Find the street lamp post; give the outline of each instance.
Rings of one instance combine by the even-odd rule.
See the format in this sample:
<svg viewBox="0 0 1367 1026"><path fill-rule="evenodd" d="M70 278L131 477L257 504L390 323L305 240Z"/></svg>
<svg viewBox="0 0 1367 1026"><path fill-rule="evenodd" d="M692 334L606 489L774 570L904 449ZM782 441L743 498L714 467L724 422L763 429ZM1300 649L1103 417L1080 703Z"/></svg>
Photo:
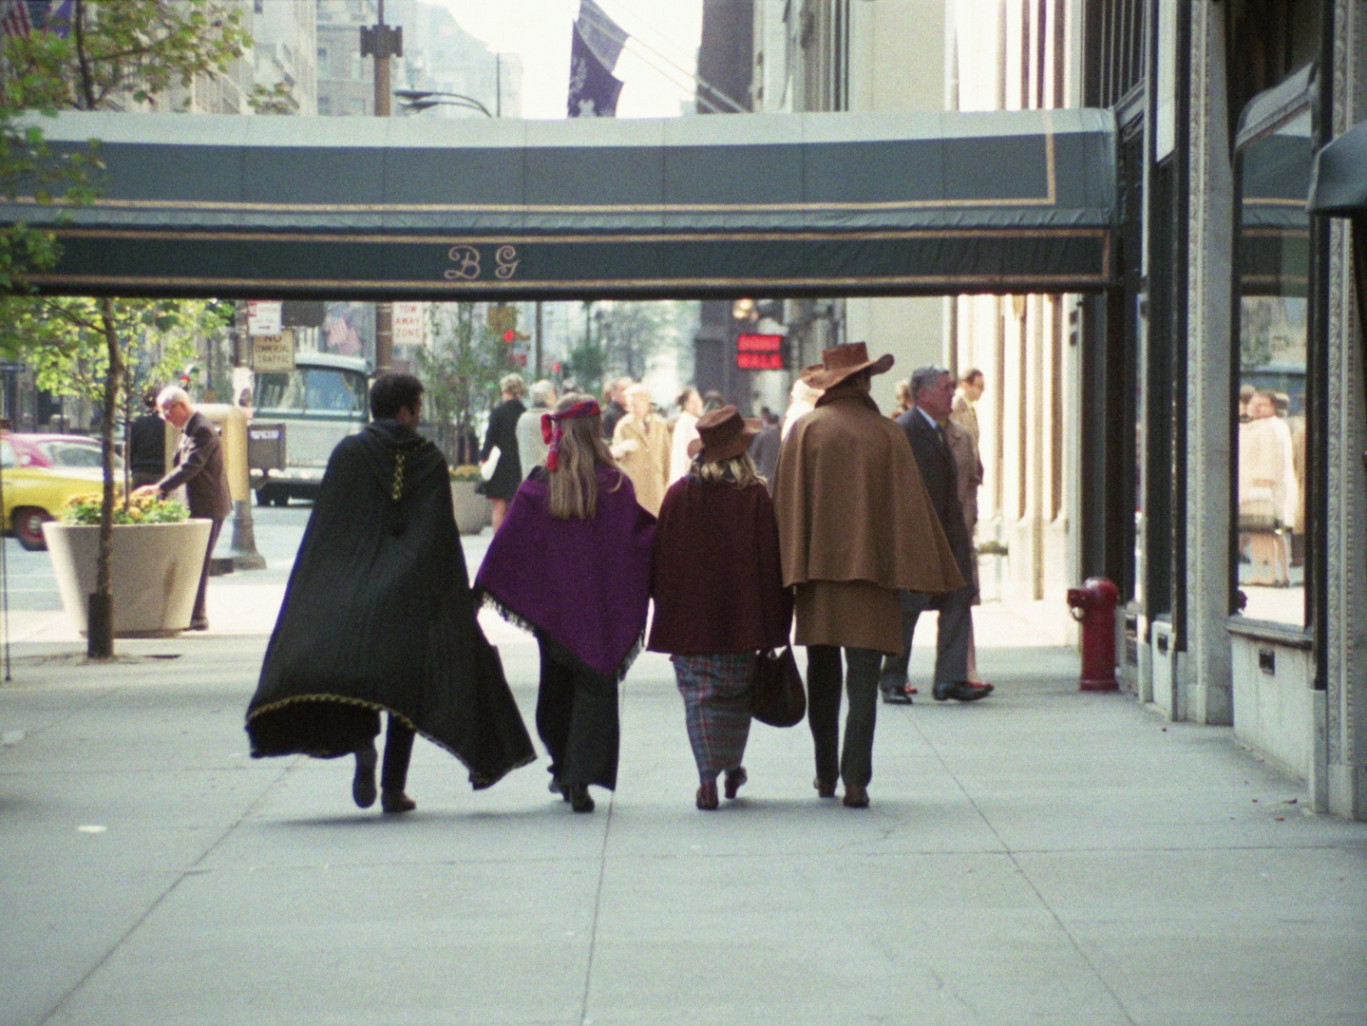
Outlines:
<svg viewBox="0 0 1367 1026"><path fill-rule="evenodd" d="M403 109L412 112L419 112L435 106L444 105L463 107L480 112L490 118L496 117L485 105L475 98L462 94L450 92L427 90L403 89L393 91L393 95L403 101Z"/></svg>
<svg viewBox="0 0 1367 1026"><path fill-rule="evenodd" d="M376 116L386 117L391 115L390 57L402 55L402 28L387 26L384 20L385 0L378 0L377 24L361 29L361 57L374 57L374 103ZM389 372L392 364L392 305L387 302L379 302L375 308L376 323L375 340L375 371L377 375Z"/></svg>

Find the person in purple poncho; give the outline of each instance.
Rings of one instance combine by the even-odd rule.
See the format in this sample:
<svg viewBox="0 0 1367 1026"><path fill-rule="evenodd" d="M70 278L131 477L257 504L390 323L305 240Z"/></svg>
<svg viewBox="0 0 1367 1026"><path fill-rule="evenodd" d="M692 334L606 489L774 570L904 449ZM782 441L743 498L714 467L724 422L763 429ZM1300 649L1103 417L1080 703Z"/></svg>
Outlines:
<svg viewBox="0 0 1367 1026"><path fill-rule="evenodd" d="M544 465L536 468L517 490L500 530L495 534L476 578L477 596L510 621L533 632L540 647L541 665L536 717L537 730L550 755L551 791L562 794L577 813L595 809L588 785L615 789L620 739L617 686L641 648L646 624L655 518L637 503L631 482L614 461L603 439L599 403L585 395L567 395L542 420L542 434L549 446Z"/></svg>

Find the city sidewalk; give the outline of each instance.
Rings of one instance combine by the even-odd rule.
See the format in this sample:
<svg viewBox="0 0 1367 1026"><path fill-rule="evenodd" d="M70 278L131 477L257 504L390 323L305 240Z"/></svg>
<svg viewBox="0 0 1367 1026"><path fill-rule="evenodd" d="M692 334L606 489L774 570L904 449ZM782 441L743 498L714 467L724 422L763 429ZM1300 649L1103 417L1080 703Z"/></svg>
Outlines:
<svg viewBox="0 0 1367 1026"><path fill-rule="evenodd" d="M695 774L668 659L646 653L623 685L623 749L618 792L596 792L598 812L582 817L546 792L545 758L476 795L448 754L419 741L409 784L419 810L394 818L351 805L349 762L248 758L242 724L288 567L214 580L209 634L117 643L117 660L92 666L58 613L12 614L12 679L0 686L1 1026L37 1024L376 1024L942 1024L1367 1024L1367 826L1309 814L1295 798L1304 790L1240 748L1229 730L1167 723L1124 694L1079 694L1076 653L1054 646L1045 618L991 603L979 610L980 665L999 690L984 703L880 706L871 809L854 810L815 797L808 729L753 728L742 798L710 814L693 809ZM530 730L535 697L536 647L525 634L486 618ZM912 672L926 673L928 639L920 639ZM467 540L472 567L488 538Z"/></svg>

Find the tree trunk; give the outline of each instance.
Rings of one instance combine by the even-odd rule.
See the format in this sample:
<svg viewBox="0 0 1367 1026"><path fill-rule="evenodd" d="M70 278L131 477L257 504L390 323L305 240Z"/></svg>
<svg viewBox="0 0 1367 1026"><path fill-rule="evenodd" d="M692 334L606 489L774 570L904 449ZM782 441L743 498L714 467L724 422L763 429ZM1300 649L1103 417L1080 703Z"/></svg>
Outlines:
<svg viewBox="0 0 1367 1026"><path fill-rule="evenodd" d="M87 657L94 659L107 659L113 656L112 582L111 574L113 513L115 500L115 480L113 467L115 418L124 369L112 300L103 296L100 301L100 317L108 355L108 367L105 380L104 401L101 413L101 439L103 484L95 593L89 596L89 611L87 632Z"/></svg>

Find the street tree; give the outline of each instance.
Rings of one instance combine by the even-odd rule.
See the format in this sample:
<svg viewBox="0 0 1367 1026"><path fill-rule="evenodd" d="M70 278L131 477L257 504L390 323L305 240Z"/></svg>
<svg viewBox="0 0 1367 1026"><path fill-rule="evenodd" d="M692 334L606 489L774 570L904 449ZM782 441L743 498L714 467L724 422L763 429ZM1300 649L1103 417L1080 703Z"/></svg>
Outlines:
<svg viewBox="0 0 1367 1026"><path fill-rule="evenodd" d="M427 416L437 427L439 444L451 459L465 463L474 462L469 440L476 437L476 417L490 409L497 400L499 379L515 368L510 360L510 347L503 337L504 331L517 329L504 327L502 320L479 316L476 303L458 302L428 304L428 345L419 348L415 357L416 368L425 386L425 409Z"/></svg>
<svg viewBox="0 0 1367 1026"><path fill-rule="evenodd" d="M692 333L696 325L698 306L696 302L674 301L603 301L591 304L593 311L585 318L586 332L572 344L565 361L567 372L575 376L583 388L597 394L606 379L624 375L640 382L664 356L687 362L690 358Z"/></svg>
<svg viewBox="0 0 1367 1026"><path fill-rule="evenodd" d="M52 202L52 192L37 175L54 175L64 198L80 203L98 191L97 166L53 157L42 136L41 115L61 109L98 110L155 107L175 85L188 87L198 75L220 74L245 54L251 40L244 26L244 8L223 0L192 0L183 4L161 0L72 0L65 16L27 35L6 35L0 45L0 66L4 81L0 122L5 147L0 150L0 183L34 203ZM29 327L21 342L24 356L53 348L88 358L90 339L102 340L105 361L100 403L104 479L96 589L88 633L88 656L107 659L113 653L113 627L109 609L114 496L113 449L115 417L125 385L125 342L119 333L124 325L165 319L167 308L144 301L99 297L86 306L32 306L28 276L55 262L58 251L53 235L14 225L6 229L0 290L0 322L22 320ZM72 346L72 333L79 319L81 344ZM45 308L53 317L34 315Z"/></svg>

